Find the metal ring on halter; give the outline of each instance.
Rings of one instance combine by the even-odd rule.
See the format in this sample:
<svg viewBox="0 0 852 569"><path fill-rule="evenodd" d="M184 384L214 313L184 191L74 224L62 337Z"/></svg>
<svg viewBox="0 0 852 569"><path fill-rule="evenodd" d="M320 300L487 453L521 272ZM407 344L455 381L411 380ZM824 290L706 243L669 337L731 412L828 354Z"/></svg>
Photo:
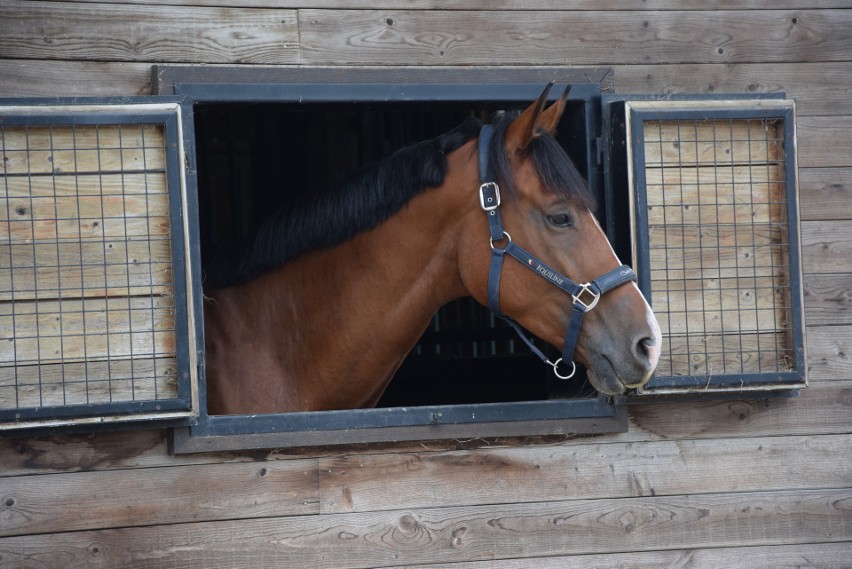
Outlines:
<svg viewBox="0 0 852 569"><path fill-rule="evenodd" d="M495 249L495 241L501 240L505 238L506 239L507 239L509 243L512 241L511 235L507 232L503 230L503 236L499 239L495 240L494 238L489 238L490 244L492 250Z"/></svg>
<svg viewBox="0 0 852 569"><path fill-rule="evenodd" d="M555 361L557 362L552 362L546 359L546 363L552 366L554 373L559 379L566 380L571 378L575 375L576 371L576 364L571 360L572 370L569 375L564 375L560 374L558 370L558 365L564 360L561 357Z"/></svg>

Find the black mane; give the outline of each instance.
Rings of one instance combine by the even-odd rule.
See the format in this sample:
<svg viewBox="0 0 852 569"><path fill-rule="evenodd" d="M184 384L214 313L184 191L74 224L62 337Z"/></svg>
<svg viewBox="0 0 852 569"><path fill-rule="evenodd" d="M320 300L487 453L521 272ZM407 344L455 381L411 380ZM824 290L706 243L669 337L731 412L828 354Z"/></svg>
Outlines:
<svg viewBox="0 0 852 569"><path fill-rule="evenodd" d="M330 247L349 240L359 233L376 227L398 211L416 195L424 190L442 185L448 169L448 155L479 135L481 124L477 119L468 119L458 127L438 137L398 150L386 158L359 170L337 191L311 194L288 204L263 222L253 237L244 243L216 250L205 268L205 287L213 289L237 285L278 267L310 251ZM530 144L529 155L533 159L545 185L580 205L594 209L594 199L582 177L556 140L543 134ZM502 191L510 196L514 190L509 159L502 150L505 129L517 114L504 114L495 122L495 131L490 150L490 159Z"/></svg>

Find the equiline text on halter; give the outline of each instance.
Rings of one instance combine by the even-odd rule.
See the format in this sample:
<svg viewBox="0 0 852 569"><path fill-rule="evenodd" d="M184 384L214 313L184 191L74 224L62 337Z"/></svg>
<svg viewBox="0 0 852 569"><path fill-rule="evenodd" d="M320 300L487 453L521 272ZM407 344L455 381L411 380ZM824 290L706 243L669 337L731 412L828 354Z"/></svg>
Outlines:
<svg viewBox="0 0 852 569"><path fill-rule="evenodd" d="M509 233L504 229L499 207L501 202L499 186L490 174L488 156L493 130L492 125L484 125L480 133L479 148L480 205L486 214L490 233L491 259L489 268L487 300L489 309L495 314L509 323L526 345L543 361L552 367L556 376L562 379L569 379L576 373L576 367L573 358L584 314L596 306L601 295L620 286L638 280L635 272L628 265L623 265L585 284L576 283L513 242ZM500 284L503 260L507 253L523 265L572 296L573 306L571 318L566 333L561 355L556 361L551 361L532 341L518 323L501 312L499 300ZM559 365L564 362L571 362L571 371L565 375L559 372Z"/></svg>

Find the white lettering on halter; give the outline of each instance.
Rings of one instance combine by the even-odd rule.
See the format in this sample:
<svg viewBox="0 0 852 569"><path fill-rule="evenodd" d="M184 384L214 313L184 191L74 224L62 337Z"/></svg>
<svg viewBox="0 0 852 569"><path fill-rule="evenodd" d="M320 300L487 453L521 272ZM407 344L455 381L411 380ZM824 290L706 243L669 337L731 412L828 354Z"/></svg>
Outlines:
<svg viewBox="0 0 852 569"><path fill-rule="evenodd" d="M552 271L543 266L539 264L536 268L538 272L550 280L558 284L559 285L563 285L564 279L559 276Z"/></svg>

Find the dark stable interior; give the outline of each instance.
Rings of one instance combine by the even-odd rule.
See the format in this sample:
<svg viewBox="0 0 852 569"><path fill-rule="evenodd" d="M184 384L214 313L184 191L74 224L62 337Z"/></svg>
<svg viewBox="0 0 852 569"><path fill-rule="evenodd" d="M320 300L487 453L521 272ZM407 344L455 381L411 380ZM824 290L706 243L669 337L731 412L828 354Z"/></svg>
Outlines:
<svg viewBox="0 0 852 569"><path fill-rule="evenodd" d="M229 103L196 105L194 118L198 163L199 207L202 256L214 246L249 236L266 215L301 193L336 187L353 171L366 164L377 161L394 150L448 131L471 115L486 120L496 110L521 108L523 104L430 103L325 103L321 104L279 103ZM506 325L469 297L444 306L433 318L430 327L402 365L378 406L404 406L521 401L593 396L582 369L569 381L556 380L549 367L536 358ZM569 105L560 128L559 140L584 174L587 146L582 117L583 105ZM547 354L557 354L549 346Z"/></svg>

